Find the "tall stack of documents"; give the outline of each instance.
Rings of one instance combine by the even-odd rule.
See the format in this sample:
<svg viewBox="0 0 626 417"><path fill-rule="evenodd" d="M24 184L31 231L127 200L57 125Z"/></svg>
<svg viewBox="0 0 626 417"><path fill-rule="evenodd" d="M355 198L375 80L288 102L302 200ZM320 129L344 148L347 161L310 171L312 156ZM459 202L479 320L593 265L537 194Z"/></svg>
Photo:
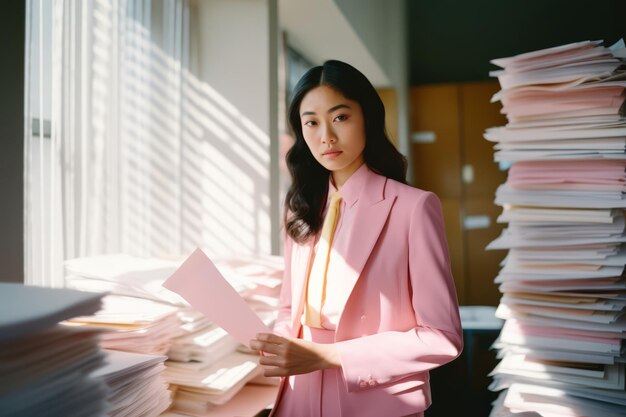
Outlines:
<svg viewBox="0 0 626 417"><path fill-rule="evenodd" d="M505 126L487 129L485 139L495 142L495 160L510 166L507 182L497 189L496 203L504 208L498 221L509 225L487 248L510 250L496 279L502 296L496 315L506 320L495 346L501 361L493 371L492 390L502 391L494 405L492 417L527 411L546 416L626 416L625 366L626 310L626 281L624 275L626 260L626 240L624 215L626 174L626 120L624 116L626 93L626 51L622 40L608 49L599 41L585 41L491 61L504 69L491 73L499 79L501 89L492 100L501 102L509 123Z"/></svg>
<svg viewBox="0 0 626 417"><path fill-rule="evenodd" d="M95 313L100 307L102 294L89 293L72 290L30 287L19 284L0 283L0 415L5 416L98 416L107 414L107 398L109 394L105 382L90 374L104 365L104 355L98 344L99 331L93 328L64 326L58 323L75 316Z"/></svg>

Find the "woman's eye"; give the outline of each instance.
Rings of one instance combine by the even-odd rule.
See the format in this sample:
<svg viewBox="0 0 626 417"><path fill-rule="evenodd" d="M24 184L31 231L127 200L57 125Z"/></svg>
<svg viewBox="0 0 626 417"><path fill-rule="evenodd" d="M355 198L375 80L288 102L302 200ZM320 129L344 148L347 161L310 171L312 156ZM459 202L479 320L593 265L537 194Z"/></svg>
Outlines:
<svg viewBox="0 0 626 417"><path fill-rule="evenodd" d="M305 126L315 126L317 123L314 121L309 120L304 123Z"/></svg>
<svg viewBox="0 0 626 417"><path fill-rule="evenodd" d="M349 116L341 114L343 115L338 115L334 120L339 122L347 120L348 117Z"/></svg>

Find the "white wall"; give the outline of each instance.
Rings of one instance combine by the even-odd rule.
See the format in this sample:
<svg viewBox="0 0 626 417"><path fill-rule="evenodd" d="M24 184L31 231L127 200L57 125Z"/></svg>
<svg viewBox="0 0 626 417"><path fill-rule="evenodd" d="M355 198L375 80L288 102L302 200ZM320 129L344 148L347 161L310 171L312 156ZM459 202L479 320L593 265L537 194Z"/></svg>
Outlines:
<svg viewBox="0 0 626 417"><path fill-rule="evenodd" d="M369 52L379 64L391 82L391 86L396 90L398 99L398 142L399 150L406 156L410 158L409 125L408 64L408 58L406 8L404 0L390 0L386 1L372 0L334 0ZM412 178L410 171L406 178ZM409 158L409 172L411 162Z"/></svg>
<svg viewBox="0 0 626 417"><path fill-rule="evenodd" d="M279 0L280 27L287 33L287 43L314 64L318 65L329 59L338 59L349 63L362 71L376 87L389 87L391 83L389 77L365 45L364 40L353 28L347 17L351 12L342 11L334 0ZM355 7L359 7L359 2L355 2Z"/></svg>
<svg viewBox="0 0 626 417"><path fill-rule="evenodd" d="M387 75L392 78L394 65L397 55L398 46L396 37L397 27L394 26L389 18L393 15L395 10L399 8L401 4L399 0L377 1L379 0L335 0L335 2L371 54L381 66Z"/></svg>
<svg viewBox="0 0 626 417"><path fill-rule="evenodd" d="M196 78L192 93L197 95L193 118L197 124L195 129L191 129L191 148L187 154L196 160L203 177L197 186L202 190L197 213L191 213L201 224L189 224L188 229L192 231L202 230L202 236L190 235L185 246L191 246L199 239L208 251L217 255L249 252L267 254L280 252L278 208L277 118L276 17L276 0L204 0L196 3L197 16L192 16L192 25L198 25L198 37L192 44L191 59Z"/></svg>

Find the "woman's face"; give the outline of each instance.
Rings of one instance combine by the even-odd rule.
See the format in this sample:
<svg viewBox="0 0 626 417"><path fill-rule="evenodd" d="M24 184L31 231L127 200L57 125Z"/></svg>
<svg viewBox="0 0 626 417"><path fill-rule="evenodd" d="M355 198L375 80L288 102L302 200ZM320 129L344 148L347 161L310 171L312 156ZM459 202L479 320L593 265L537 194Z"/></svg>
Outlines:
<svg viewBox="0 0 626 417"><path fill-rule="evenodd" d="M358 102L348 99L339 92L328 86L319 86L308 92L303 98L299 109L303 135L306 142L312 154L321 165L332 173L333 180L336 186L340 187L364 162L363 156L366 140L364 118L361 107Z"/></svg>

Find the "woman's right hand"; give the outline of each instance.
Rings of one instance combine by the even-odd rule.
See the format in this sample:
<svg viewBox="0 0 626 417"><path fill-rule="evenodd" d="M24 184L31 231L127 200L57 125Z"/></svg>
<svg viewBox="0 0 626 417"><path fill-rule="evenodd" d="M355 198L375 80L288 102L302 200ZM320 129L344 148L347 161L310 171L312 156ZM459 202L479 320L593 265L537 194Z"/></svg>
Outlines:
<svg viewBox="0 0 626 417"><path fill-rule="evenodd" d="M264 368L264 376L268 377L277 376L286 376L309 373L314 371L331 368L337 368L341 366L337 350L333 344L322 344L289 337L284 337L269 333L258 333L257 338L250 341L250 348L263 352L259 362Z"/></svg>

